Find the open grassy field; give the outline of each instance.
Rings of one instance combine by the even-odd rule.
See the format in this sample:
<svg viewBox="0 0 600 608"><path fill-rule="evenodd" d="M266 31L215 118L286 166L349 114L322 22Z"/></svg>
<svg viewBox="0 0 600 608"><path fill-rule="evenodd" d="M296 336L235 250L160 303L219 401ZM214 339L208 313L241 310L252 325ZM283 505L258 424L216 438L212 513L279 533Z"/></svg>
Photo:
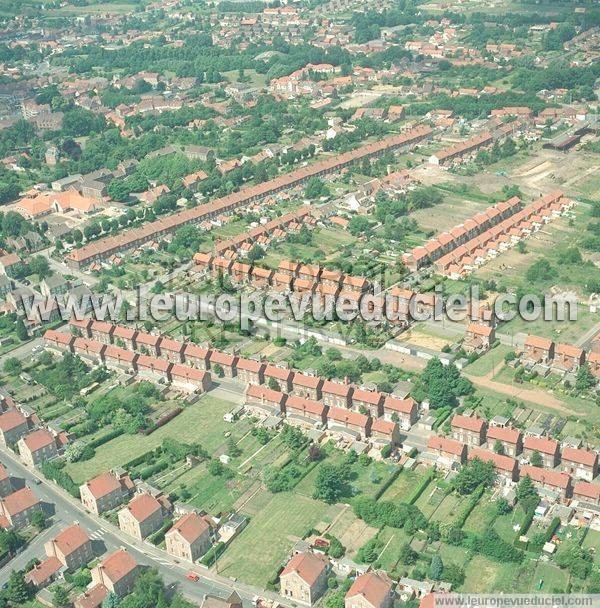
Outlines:
<svg viewBox="0 0 600 608"><path fill-rule="evenodd" d="M490 372L499 368L503 365L503 361L506 354L512 350L514 350L509 346L500 344L480 357L466 368L466 372L471 375L480 377L484 376Z"/></svg>
<svg viewBox="0 0 600 608"><path fill-rule="evenodd" d="M208 395L203 395L198 402L188 407L178 416L171 421L148 436L138 435L122 435L103 445L90 460L68 464L66 469L76 483L81 483L100 473L113 467L119 466L160 445L163 439L167 437L190 443L197 442L204 446L209 452L213 452L223 441L223 432L230 427L223 420L223 414L232 409L231 402L217 399Z"/></svg>
<svg viewBox="0 0 600 608"><path fill-rule="evenodd" d="M231 544L219 560L218 567L219 573L232 577L237 577L249 583L264 586L284 562L287 555L293 544L321 521L332 520L339 511L339 506L330 507L319 501L295 494L284 493L273 495L266 491L257 494L256 500L261 502L254 509L251 500L243 511L250 514L249 524Z"/></svg>

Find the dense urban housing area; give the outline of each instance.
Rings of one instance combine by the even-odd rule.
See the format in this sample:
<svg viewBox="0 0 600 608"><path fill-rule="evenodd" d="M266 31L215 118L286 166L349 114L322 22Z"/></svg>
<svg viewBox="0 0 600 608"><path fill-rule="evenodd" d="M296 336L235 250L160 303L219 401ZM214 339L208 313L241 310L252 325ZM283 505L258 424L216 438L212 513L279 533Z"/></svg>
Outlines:
<svg viewBox="0 0 600 608"><path fill-rule="evenodd" d="M600 594L600 4L590 0L0 0L0 608L432 608L467 594Z"/></svg>

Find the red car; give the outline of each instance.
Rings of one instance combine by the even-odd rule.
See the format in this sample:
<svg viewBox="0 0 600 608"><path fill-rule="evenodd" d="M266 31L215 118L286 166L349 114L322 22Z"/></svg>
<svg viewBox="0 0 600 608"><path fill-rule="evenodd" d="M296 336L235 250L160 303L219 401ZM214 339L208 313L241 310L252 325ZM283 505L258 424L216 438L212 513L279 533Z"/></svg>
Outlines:
<svg viewBox="0 0 600 608"><path fill-rule="evenodd" d="M186 578L187 578L192 581L195 582L199 581L200 578L198 574L192 571L190 571L186 574Z"/></svg>

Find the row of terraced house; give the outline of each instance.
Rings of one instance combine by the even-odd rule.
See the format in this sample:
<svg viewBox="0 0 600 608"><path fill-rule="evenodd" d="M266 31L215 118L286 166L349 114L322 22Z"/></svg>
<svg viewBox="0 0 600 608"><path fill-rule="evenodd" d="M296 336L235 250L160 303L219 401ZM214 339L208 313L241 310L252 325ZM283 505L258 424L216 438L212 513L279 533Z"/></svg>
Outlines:
<svg viewBox="0 0 600 608"><path fill-rule="evenodd" d="M72 320L71 325L82 337L49 329L44 336L47 345L60 351L69 350L97 364L116 365L111 359L111 353L116 350L123 357L120 367L121 371L134 370L131 366L135 360L138 375L142 375L140 371L140 362L153 359L154 375L142 376L155 381L168 381L168 369L184 368L210 377L208 370L228 378L235 378L247 384L246 405L249 410L268 415L283 415L292 423L307 427L329 428L357 439L370 438L374 444L398 444L400 430L408 430L416 422L418 413L417 403L408 396L400 398L382 393L369 387L358 387L345 382L338 382L261 361L248 359L216 350L204 348L191 342L183 342L104 322L88 320L82 321ZM197 390L206 390L209 384Z"/></svg>
<svg viewBox="0 0 600 608"><path fill-rule="evenodd" d="M423 125L415 128L403 134L394 135L378 141L364 145L359 148L295 170L257 185L251 186L206 204L191 209L187 209L115 236L102 238L70 252L65 259L71 268L79 269L95 261L103 260L118 252L134 248L173 232L185 225L198 223L238 209L281 191L300 186L312 177L324 176L341 170L365 159L374 158L395 150L405 150L429 137L433 132L431 128Z"/></svg>
<svg viewBox="0 0 600 608"><path fill-rule="evenodd" d="M544 225L566 213L575 204L572 200L565 198L561 192L557 191L543 197L527 206L501 222L448 253L433 263L435 270L439 274L455 279L460 278L514 246L521 240L530 236L541 229Z"/></svg>
<svg viewBox="0 0 600 608"><path fill-rule="evenodd" d="M453 468L475 458L492 463L498 478L504 483L515 482L521 477L528 475L540 489L563 499L570 498L595 506L600 505L600 486L597 482L598 468L598 453L590 448L582 448L580 443L565 442L562 446L558 441L538 433L522 433L519 429L509 426L503 418L499 421L493 419L489 424L478 416L456 414L451 420L451 436L446 437L435 435L428 439L428 451L436 455L436 464L445 468ZM534 461L541 466L534 466Z"/></svg>
<svg viewBox="0 0 600 608"><path fill-rule="evenodd" d="M404 322L409 320L411 314L433 313L437 304L441 304L441 299L433 293L420 294L397 286L385 293L374 294L374 284L365 277L342 274L340 271L327 269L319 265L302 264L298 262L282 260L276 270L257 266L223 257L216 257L209 253L198 253L194 255L195 271L199 273L210 273L213 277L227 276L235 287L247 286L300 296L307 294L319 301L322 308L339 298L343 298L358 307L365 296L368 296L368 311L372 313L376 310L387 316L388 320Z"/></svg>
<svg viewBox="0 0 600 608"><path fill-rule="evenodd" d="M545 372L553 371L560 374L576 372L586 361L589 366L591 372L596 378L600 378L600 353L592 351L588 352L577 346L566 343L556 343L552 340L534 335L529 335L525 338L521 360L524 364Z"/></svg>

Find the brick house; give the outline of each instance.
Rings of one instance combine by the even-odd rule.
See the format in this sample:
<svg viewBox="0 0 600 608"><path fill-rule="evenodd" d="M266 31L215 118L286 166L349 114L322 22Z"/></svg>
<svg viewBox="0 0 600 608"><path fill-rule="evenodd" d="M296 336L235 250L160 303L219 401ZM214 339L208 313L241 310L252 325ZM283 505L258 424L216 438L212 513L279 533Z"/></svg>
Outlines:
<svg viewBox="0 0 600 608"><path fill-rule="evenodd" d="M452 437L457 440L470 446L481 446L485 439L487 423L482 419L474 416L467 416L456 414L452 419L451 423L452 433Z"/></svg>
<svg viewBox="0 0 600 608"><path fill-rule="evenodd" d="M203 348L191 342L186 342L184 349L184 360L186 364L205 371L210 368L210 358L211 352L209 349Z"/></svg>
<svg viewBox="0 0 600 608"><path fill-rule="evenodd" d="M11 478L9 474L4 465L0 464L0 497L5 497L13 492Z"/></svg>
<svg viewBox="0 0 600 608"><path fill-rule="evenodd" d="M540 488L560 495L564 498L569 496L571 489L571 476L565 473L538 467L527 465L522 465L520 471L520 477L529 476L534 483Z"/></svg>
<svg viewBox="0 0 600 608"><path fill-rule="evenodd" d="M194 562L203 556L211 548L211 532L210 527L206 520L195 512L191 512L184 515L176 521L170 529L165 535L166 551L171 555L190 562Z"/></svg>
<svg viewBox="0 0 600 608"><path fill-rule="evenodd" d="M318 423L319 424L326 425L326 417L327 407L321 402L303 398L296 395L289 395L285 404L285 411L288 422L293 423L298 423L303 426L307 426L311 427Z"/></svg>
<svg viewBox="0 0 600 608"><path fill-rule="evenodd" d="M587 357L587 361L591 372L596 378L600 378L600 352L588 352Z"/></svg>
<svg viewBox="0 0 600 608"><path fill-rule="evenodd" d="M218 351L212 351L210 355L210 361L211 371L222 369L224 377L229 378L234 378L237 374L237 368L238 356L232 355Z"/></svg>
<svg viewBox="0 0 600 608"><path fill-rule="evenodd" d="M380 418L371 420L370 436L373 442L373 443L387 445L385 444L399 445L400 441L399 426L397 422L387 420Z"/></svg>
<svg viewBox="0 0 600 608"><path fill-rule="evenodd" d="M289 293L293 291L294 279L292 276L283 273L275 272L272 278L272 286L274 290L280 293Z"/></svg>
<svg viewBox="0 0 600 608"><path fill-rule="evenodd" d="M75 338L72 334L53 330L47 330L44 334L44 346L60 353L67 352L72 352L72 345Z"/></svg>
<svg viewBox="0 0 600 608"><path fill-rule="evenodd" d="M9 447L17 443L18 440L29 432L29 426L27 418L18 409L10 409L0 415L0 442L3 447Z"/></svg>
<svg viewBox="0 0 600 608"><path fill-rule="evenodd" d="M357 411L367 412L374 417L378 417L382 415L383 411L383 407L384 395L375 390L369 390L361 388L357 388L353 391L352 398L352 408Z"/></svg>
<svg viewBox="0 0 600 608"><path fill-rule="evenodd" d="M280 592L282 596L306 605L312 605L322 596L327 587L327 580L330 569L329 560L324 556L309 552L295 554L289 561L280 575Z"/></svg>
<svg viewBox="0 0 600 608"><path fill-rule="evenodd" d="M110 345L105 347L104 356L104 360L105 364L108 369L118 370L132 372L137 371L137 359L139 355L133 351L114 345Z"/></svg>
<svg viewBox="0 0 600 608"><path fill-rule="evenodd" d="M194 392L203 393L209 391L212 385L212 382L210 373L187 365L179 364L173 364L169 372L171 382L174 387L187 392Z"/></svg>
<svg viewBox="0 0 600 608"><path fill-rule="evenodd" d="M536 451L541 456L542 462L542 466L548 468L553 468L558 464L559 458L559 444L555 441L546 437L525 436L523 443L523 456L530 462L533 455Z"/></svg>
<svg viewBox="0 0 600 608"><path fill-rule="evenodd" d="M467 329L465 340L463 344L466 352L471 353L471 352L482 353L490 349L495 339L495 331L493 327L476 323L470 323Z"/></svg>
<svg viewBox="0 0 600 608"><path fill-rule="evenodd" d="M583 481L579 481L574 484L573 491L573 499L576 500L594 505L600 505L600 485Z"/></svg>
<svg viewBox="0 0 600 608"><path fill-rule="evenodd" d="M133 590L133 586L138 574L138 565L132 556L125 549L119 549L107 557L91 570L92 580L93 585L101 585L106 588L108 593L112 593L121 598L128 594Z"/></svg>
<svg viewBox="0 0 600 608"><path fill-rule="evenodd" d="M86 318L79 320L72 317L69 321L70 328L73 335L79 335L83 337L90 338L92 337L91 329L92 323L92 319Z"/></svg>
<svg viewBox="0 0 600 608"><path fill-rule="evenodd" d="M78 524L73 524L63 530L53 539L45 543L44 547L47 556L57 558L64 567L70 571L74 571L90 562L94 559L94 554L91 539L83 528Z"/></svg>
<svg viewBox="0 0 600 608"><path fill-rule="evenodd" d="M409 396L404 399L400 399L389 395L385 397L383 404L383 416L385 420L392 421L397 421L402 430L409 430L416 423L418 416L418 409L416 401Z"/></svg>
<svg viewBox="0 0 600 608"><path fill-rule="evenodd" d="M287 394L269 388L265 386L250 384L246 387L245 397L246 409L261 414L273 415L277 416L285 412L285 405L287 398Z"/></svg>
<svg viewBox="0 0 600 608"><path fill-rule="evenodd" d="M292 381L292 392L297 396L316 401L322 399L322 393L323 379L317 376L299 372L295 372Z"/></svg>
<svg viewBox="0 0 600 608"><path fill-rule="evenodd" d="M184 343L167 337L162 336L158 345L159 353L159 357L173 363L182 363L183 361Z"/></svg>
<svg viewBox="0 0 600 608"><path fill-rule="evenodd" d="M0 500L0 526L6 529L17 527L22 527L30 523L32 517L35 512L41 510L41 503L30 488L26 486L18 490L1 499Z"/></svg>
<svg viewBox="0 0 600 608"><path fill-rule="evenodd" d="M567 446L562 449L560 469L564 472L570 474L576 478L592 482L598 473L598 453L590 449L577 449Z"/></svg>
<svg viewBox="0 0 600 608"><path fill-rule="evenodd" d="M345 596L345 608L392 608L395 594L393 590L394 584L385 571L378 572L372 571L357 576Z"/></svg>
<svg viewBox="0 0 600 608"><path fill-rule="evenodd" d="M125 326L117 325L114 328L112 335L113 344L128 350L134 350L135 348L137 331L134 329Z"/></svg>
<svg viewBox="0 0 600 608"><path fill-rule="evenodd" d="M169 382L170 378L170 374L169 374L172 364L164 359L160 359L156 357L147 355L138 355L136 362L137 374L143 379L158 383L164 383Z"/></svg>
<svg viewBox="0 0 600 608"><path fill-rule="evenodd" d="M552 364L552 368L561 371L573 371L578 369L583 363L585 359L585 352L580 348L570 344L558 343L555 348L555 355Z"/></svg>
<svg viewBox="0 0 600 608"><path fill-rule="evenodd" d="M51 556L52 557L47 557L40 562L35 564L30 570L25 573L24 578L25 582L36 589L40 589L47 586L55 580L64 568L63 566L57 557Z"/></svg>
<svg viewBox="0 0 600 608"><path fill-rule="evenodd" d="M106 511L114 508L122 504L133 493L134 485L130 477L126 474L113 471L109 471L101 474L84 484L80 486L80 490L81 502L86 509L98 515Z"/></svg>
<svg viewBox="0 0 600 608"><path fill-rule="evenodd" d="M270 381L277 383L277 384L282 392L291 393L293 389L293 380L294 372L288 368L276 366L276 365L267 364L264 371L264 380L268 385Z"/></svg>
<svg viewBox="0 0 600 608"><path fill-rule="evenodd" d="M266 365L262 362L244 358L239 358L236 366L237 376L239 380L248 384L252 384L259 385L264 383L264 373Z"/></svg>
<svg viewBox="0 0 600 608"><path fill-rule="evenodd" d="M20 455L25 464L32 467L36 467L41 463L55 458L58 454L58 450L59 444L56 436L46 429L37 429L20 439L17 444Z"/></svg>
<svg viewBox="0 0 600 608"><path fill-rule="evenodd" d="M301 266L299 262L295 262L287 260L282 260L279 265L277 271L280 274L290 277L298 277L298 272Z"/></svg>
<svg viewBox="0 0 600 608"><path fill-rule="evenodd" d="M73 342L73 350L74 354L91 363L94 365L102 365L104 362L104 353L107 347L106 343L97 341L93 339L89 339L81 337L76 337Z"/></svg>
<svg viewBox="0 0 600 608"><path fill-rule="evenodd" d="M517 460L511 456L503 455L477 447L471 447L468 451L468 459L471 460L477 458L484 462L492 462L494 470L497 476L507 481L513 482L517 480L519 468Z"/></svg>
<svg viewBox="0 0 600 608"><path fill-rule="evenodd" d="M122 531L140 540L144 539L161 528L164 520L164 506L158 499L151 495L146 493L141 493L132 498L127 506L121 509L118 513L119 526Z"/></svg>
<svg viewBox="0 0 600 608"><path fill-rule="evenodd" d="M135 340L135 349L145 355L156 357L159 355L159 343L162 337L155 335L140 331L138 331Z"/></svg>
<svg viewBox="0 0 600 608"><path fill-rule="evenodd" d="M490 425L487 431L487 448L496 451L497 445L501 445L503 454L510 456L515 457L521 453L523 444L521 431L511 427L505 427Z"/></svg>
<svg viewBox="0 0 600 608"><path fill-rule="evenodd" d="M329 430L349 435L355 439L364 439L369 436L371 427L371 419L369 416L344 408L330 407L327 413L327 422Z"/></svg>
<svg viewBox="0 0 600 608"><path fill-rule="evenodd" d="M524 344L524 352L523 357L526 363L537 363L548 364L554 357L555 346L553 341L542 337L532 335L528 335L525 339Z"/></svg>
<svg viewBox="0 0 600 608"><path fill-rule="evenodd" d="M444 468L451 468L457 464L465 464L467 456L467 446L459 441L441 436L433 435L428 440L427 446L429 451L439 456L439 464Z"/></svg>
<svg viewBox="0 0 600 608"><path fill-rule="evenodd" d="M329 407L344 408L349 409L351 404L351 396L353 391L353 387L347 383L337 382L330 380L324 380L322 388L322 399L325 405Z"/></svg>
<svg viewBox="0 0 600 608"><path fill-rule="evenodd" d="M271 286L274 272L270 269L262 268L254 266L252 269L250 276L250 280L253 285L258 288L265 288Z"/></svg>
<svg viewBox="0 0 600 608"><path fill-rule="evenodd" d="M90 328L91 335L90 337L94 340L103 344L111 344L113 340L112 341L112 337L114 326L110 323L102 321L92 320Z"/></svg>
<svg viewBox="0 0 600 608"><path fill-rule="evenodd" d="M231 279L233 284L240 285L244 285L249 283L251 279L252 266L246 263L238 262L234 262L231 267Z"/></svg>

